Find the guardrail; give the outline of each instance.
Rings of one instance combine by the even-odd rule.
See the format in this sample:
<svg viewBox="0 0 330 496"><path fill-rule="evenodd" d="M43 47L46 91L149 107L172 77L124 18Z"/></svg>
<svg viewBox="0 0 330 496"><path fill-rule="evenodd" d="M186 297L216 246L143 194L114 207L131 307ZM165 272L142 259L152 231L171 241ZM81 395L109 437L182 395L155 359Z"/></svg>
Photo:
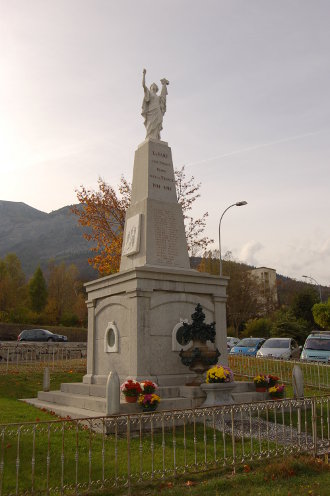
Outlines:
<svg viewBox="0 0 330 496"><path fill-rule="evenodd" d="M255 460L298 453L311 453L315 456L330 453L329 396L296 400L271 401L204 408L79 419L63 419L55 421L0 425L0 495L43 494L81 494L99 489L127 486L129 495L134 484L157 479L162 480L193 472L199 472L228 466L232 470L239 465Z"/></svg>
<svg viewBox="0 0 330 496"><path fill-rule="evenodd" d="M31 344L25 343L1 343L0 348L0 374L6 374L11 372L15 372L33 370L40 370L47 366L52 370L58 370L70 368L77 370L82 370L86 369L87 346L83 343L76 344L60 343L35 343Z"/></svg>
<svg viewBox="0 0 330 496"><path fill-rule="evenodd" d="M292 384L292 372L294 365L299 365L303 373L304 379L304 385L316 388L320 390L326 390L330 389L330 367L328 364L319 362L308 362L300 360L287 360L271 358L260 358L241 355L228 355L229 367L237 374L247 378L252 378L260 373L273 374L279 376L282 382L288 383Z"/></svg>

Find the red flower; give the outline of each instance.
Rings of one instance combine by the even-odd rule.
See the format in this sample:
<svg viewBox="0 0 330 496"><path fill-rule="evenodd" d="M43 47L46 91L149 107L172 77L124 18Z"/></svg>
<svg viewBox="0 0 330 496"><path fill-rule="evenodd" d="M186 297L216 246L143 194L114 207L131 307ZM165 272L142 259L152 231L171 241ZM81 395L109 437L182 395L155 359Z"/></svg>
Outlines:
<svg viewBox="0 0 330 496"><path fill-rule="evenodd" d="M127 396L138 396L142 391L141 387L139 382L129 379L123 383L120 388L124 395Z"/></svg>

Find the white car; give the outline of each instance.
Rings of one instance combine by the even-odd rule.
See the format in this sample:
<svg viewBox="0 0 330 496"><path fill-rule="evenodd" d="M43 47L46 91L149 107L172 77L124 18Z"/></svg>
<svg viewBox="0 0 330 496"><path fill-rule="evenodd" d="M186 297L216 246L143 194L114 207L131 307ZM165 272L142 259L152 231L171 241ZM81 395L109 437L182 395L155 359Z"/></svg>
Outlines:
<svg viewBox="0 0 330 496"><path fill-rule="evenodd" d="M258 351L256 357L271 357L285 359L299 359L301 351L301 348L293 338L271 338L266 340Z"/></svg>
<svg viewBox="0 0 330 496"><path fill-rule="evenodd" d="M239 338L238 338L227 336L227 349L229 350L237 344L240 340Z"/></svg>

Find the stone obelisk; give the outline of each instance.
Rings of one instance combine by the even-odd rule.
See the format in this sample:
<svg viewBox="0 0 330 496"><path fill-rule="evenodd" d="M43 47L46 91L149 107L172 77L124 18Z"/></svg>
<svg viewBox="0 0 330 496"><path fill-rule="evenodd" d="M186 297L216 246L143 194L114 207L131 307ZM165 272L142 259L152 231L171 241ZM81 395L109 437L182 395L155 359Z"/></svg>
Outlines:
<svg viewBox="0 0 330 496"><path fill-rule="evenodd" d="M147 138L139 147L135 154L132 189L131 205L127 212L126 217L123 246L120 271L143 266L155 266L190 269L189 259L182 210L177 200L171 149L165 142Z"/></svg>

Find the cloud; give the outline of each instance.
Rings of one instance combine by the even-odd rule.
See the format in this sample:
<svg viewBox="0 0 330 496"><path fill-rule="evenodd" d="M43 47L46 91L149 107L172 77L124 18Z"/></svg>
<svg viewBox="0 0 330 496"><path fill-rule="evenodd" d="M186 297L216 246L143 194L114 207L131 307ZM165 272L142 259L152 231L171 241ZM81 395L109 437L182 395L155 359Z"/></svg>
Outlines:
<svg viewBox="0 0 330 496"><path fill-rule="evenodd" d="M303 274L308 275L316 279L320 284L329 285L330 275L330 240L320 234L312 239L296 239L282 247L281 251L278 251L276 255L273 259L276 264L276 272L300 279Z"/></svg>
<svg viewBox="0 0 330 496"><path fill-rule="evenodd" d="M247 264L258 266L259 264L257 257L255 255L263 249L264 247L261 243L257 241L252 240L248 242L242 247L242 248L239 255L239 259L244 262L249 263Z"/></svg>

